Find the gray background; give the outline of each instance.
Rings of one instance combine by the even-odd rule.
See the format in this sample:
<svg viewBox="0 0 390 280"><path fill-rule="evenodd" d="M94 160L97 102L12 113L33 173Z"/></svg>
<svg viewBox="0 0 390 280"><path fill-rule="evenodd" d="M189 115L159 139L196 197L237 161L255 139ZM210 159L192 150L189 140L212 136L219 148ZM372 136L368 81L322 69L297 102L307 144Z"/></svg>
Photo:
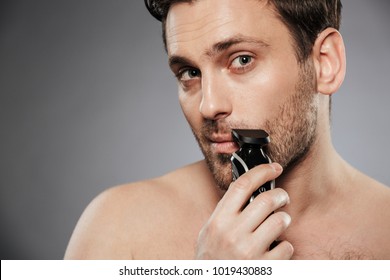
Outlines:
<svg viewBox="0 0 390 280"><path fill-rule="evenodd" d="M160 175L185 164L201 159L201 155L178 105L175 80L168 69L160 35L160 25L149 16L143 6L143 1L117 0L0 0L0 244L0 259L61 259L72 231L81 213L93 197L110 186ZM390 186L389 160L390 156L389 142L390 96L388 91L390 56L390 22L389 18L390 2L385 0L345 0L342 32L347 46L348 72L343 88L334 96L333 125L334 145L345 159L364 172Z"/></svg>

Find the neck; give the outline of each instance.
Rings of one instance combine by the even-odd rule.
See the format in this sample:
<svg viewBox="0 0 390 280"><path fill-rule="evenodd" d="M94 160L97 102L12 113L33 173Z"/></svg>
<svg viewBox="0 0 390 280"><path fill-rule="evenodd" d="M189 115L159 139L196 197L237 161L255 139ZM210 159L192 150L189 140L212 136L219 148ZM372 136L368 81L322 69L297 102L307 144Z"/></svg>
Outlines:
<svg viewBox="0 0 390 280"><path fill-rule="evenodd" d="M298 163L284 172L276 181L276 187L280 187L286 190L290 197L290 204L283 209L288 212L293 218L301 218L307 213L327 213L323 211L326 211L332 203L337 203L346 191L346 186L350 185L354 172L352 168L337 154L331 142L329 123L328 119L321 116L317 129L317 136L312 146L305 157Z"/></svg>

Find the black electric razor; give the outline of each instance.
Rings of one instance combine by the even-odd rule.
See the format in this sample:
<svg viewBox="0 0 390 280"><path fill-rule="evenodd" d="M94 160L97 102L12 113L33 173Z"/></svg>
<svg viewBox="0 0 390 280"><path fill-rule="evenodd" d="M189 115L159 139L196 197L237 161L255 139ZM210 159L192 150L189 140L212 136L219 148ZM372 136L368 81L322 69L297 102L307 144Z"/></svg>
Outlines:
<svg viewBox="0 0 390 280"><path fill-rule="evenodd" d="M239 178L243 174L252 168L261 164L266 164L271 163L271 159L266 154L263 148L271 141L268 133L263 130L234 129L233 129L232 134L233 139L239 146L239 150L233 153L231 157L233 181ZM255 197L264 192L275 188L275 180L271 180L262 185L252 194L245 207L256 198ZM271 250L280 243L276 240L270 245L269 250Z"/></svg>
<svg viewBox="0 0 390 280"><path fill-rule="evenodd" d="M231 157L233 181L252 168L261 164L266 164L271 162L270 158L266 155L263 148L270 142L270 138L267 132L263 130L237 129L232 129L232 135L233 139L239 146L239 150L233 153ZM275 180L267 182L258 188L252 195L248 202L248 203L252 202L255 197L261 193L274 188L275 186Z"/></svg>

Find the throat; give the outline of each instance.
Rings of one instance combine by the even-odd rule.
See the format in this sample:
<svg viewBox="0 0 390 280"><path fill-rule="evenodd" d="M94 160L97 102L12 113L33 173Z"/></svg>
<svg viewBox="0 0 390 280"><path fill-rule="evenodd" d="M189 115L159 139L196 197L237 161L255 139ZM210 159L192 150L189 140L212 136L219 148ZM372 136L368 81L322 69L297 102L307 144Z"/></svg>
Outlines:
<svg viewBox="0 0 390 280"><path fill-rule="evenodd" d="M331 148L321 151L316 148L313 150L309 151L308 155L299 163L284 171L280 177L276 179L276 186L284 189L290 195L290 204L286 206L285 210L293 217L300 218L307 214L312 217L314 212L321 216L335 205L338 205L346 198L349 187L353 179L351 175L352 171L350 166ZM312 156L312 152L316 154L316 157Z"/></svg>

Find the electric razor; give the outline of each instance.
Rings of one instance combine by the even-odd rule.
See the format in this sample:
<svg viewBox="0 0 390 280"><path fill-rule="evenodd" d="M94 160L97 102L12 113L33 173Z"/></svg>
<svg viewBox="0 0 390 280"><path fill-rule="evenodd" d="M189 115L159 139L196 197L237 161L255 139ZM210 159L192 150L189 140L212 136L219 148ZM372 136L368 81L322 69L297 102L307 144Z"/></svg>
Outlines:
<svg viewBox="0 0 390 280"><path fill-rule="evenodd" d="M270 138L267 132L263 130L237 129L232 129L232 135L233 139L239 146L239 150L233 153L231 157L233 182L237 179L243 174L252 168L261 164L266 164L271 163L270 158L265 153L263 148L270 142ZM261 186L253 193L248 202L249 203L253 201L257 195L261 194L261 193L274 188L275 186L275 180L267 182Z"/></svg>

